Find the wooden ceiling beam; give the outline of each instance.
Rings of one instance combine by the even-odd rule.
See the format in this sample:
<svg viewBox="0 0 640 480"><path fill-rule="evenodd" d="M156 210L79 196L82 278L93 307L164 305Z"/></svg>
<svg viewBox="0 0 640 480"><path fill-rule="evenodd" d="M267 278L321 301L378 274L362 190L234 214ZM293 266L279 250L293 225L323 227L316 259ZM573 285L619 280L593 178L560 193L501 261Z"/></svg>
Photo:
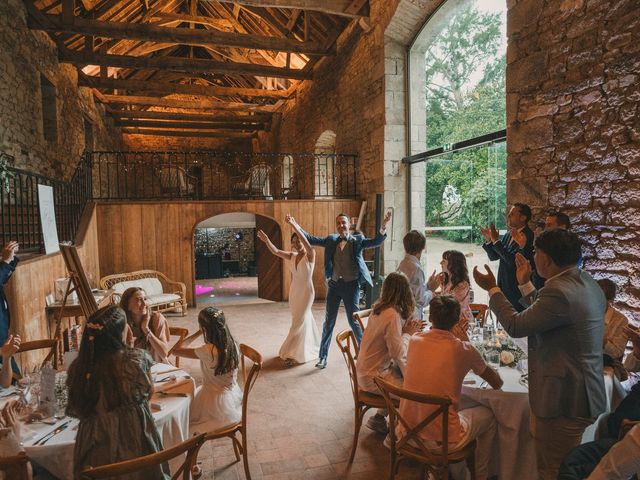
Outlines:
<svg viewBox="0 0 640 480"><path fill-rule="evenodd" d="M358 11L354 12L354 8L349 6L354 2L351 0L217 0L222 3L230 3L260 7L268 7L307 10L320 12L331 15L351 17L359 17L363 16Z"/></svg>
<svg viewBox="0 0 640 480"><path fill-rule="evenodd" d="M203 131L175 130L168 130L146 129L138 127L126 127L122 128L122 134L147 135L169 137L175 136L182 137L201 137L218 138L241 139L250 139L255 137L255 133L246 133L230 131L228 132Z"/></svg>
<svg viewBox="0 0 640 480"><path fill-rule="evenodd" d="M312 71L305 72L299 69L284 68L262 65L224 62L202 59L190 59L186 58L157 56L158 57L142 57L118 55L110 55L80 51L73 51L62 47L59 51L59 61L63 63L69 63L80 66L91 65L138 69L167 70L194 73L209 73L236 74L305 80L312 78Z"/></svg>
<svg viewBox="0 0 640 480"><path fill-rule="evenodd" d="M220 110L237 111L266 113L275 111L277 105L267 106L255 104L232 102L224 102L209 98L197 97L191 100L171 99L157 97L141 96L113 95L100 94L95 96L103 103L108 104L117 104L147 106L153 106L169 108L180 108L198 110Z"/></svg>
<svg viewBox="0 0 640 480"><path fill-rule="evenodd" d="M335 55L335 50L327 49L313 41L299 42L287 38L199 29L173 28L147 24L118 22L108 22L80 17L74 17L70 20L60 15L42 14L37 16L30 15L28 24L31 29L41 30L56 33L87 35L117 39L172 43L197 46L220 46L297 53L308 55Z"/></svg>
<svg viewBox="0 0 640 480"><path fill-rule="evenodd" d="M151 16L150 19L156 25L163 26L166 24L170 24L178 22L182 22L194 24L207 25L222 31L233 31L233 26L230 21L225 19L202 16L197 16L184 14L168 13L157 13Z"/></svg>
<svg viewBox="0 0 640 480"><path fill-rule="evenodd" d="M220 115L170 112L160 111L124 110L120 110L108 109L109 114L120 119L128 118L133 119L166 120L178 120L196 122L227 122L225 123L260 122L264 123L270 121L272 117L270 114L242 115Z"/></svg>
<svg viewBox="0 0 640 480"><path fill-rule="evenodd" d="M274 90L245 88L225 87L193 84L195 85L155 81L145 81L95 77L84 75L79 75L78 81L78 85L87 87L111 89L126 90L133 92L155 92L165 94L186 94L208 96L238 96L254 98L288 98L289 94L288 90Z"/></svg>
<svg viewBox="0 0 640 480"><path fill-rule="evenodd" d="M180 129L211 130L232 130L255 131L264 130L264 124L248 124L226 123L212 123L192 122L170 121L148 120L136 120L127 119L123 120L116 120L115 125L122 127L137 127L144 128L167 129L172 129L176 128Z"/></svg>

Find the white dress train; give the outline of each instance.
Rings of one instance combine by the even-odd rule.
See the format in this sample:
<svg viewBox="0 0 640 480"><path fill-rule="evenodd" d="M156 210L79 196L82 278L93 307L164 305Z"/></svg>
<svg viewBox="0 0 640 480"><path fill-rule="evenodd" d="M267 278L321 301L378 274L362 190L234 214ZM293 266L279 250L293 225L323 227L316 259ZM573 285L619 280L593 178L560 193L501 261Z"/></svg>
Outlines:
<svg viewBox="0 0 640 480"><path fill-rule="evenodd" d="M279 351L280 358L293 360L299 363L304 363L318 358L320 339L320 335L311 310L315 295L312 277L315 262L309 262L305 254L296 267L296 257L292 256L289 265L292 277L289 293L289 305L292 318L290 330Z"/></svg>

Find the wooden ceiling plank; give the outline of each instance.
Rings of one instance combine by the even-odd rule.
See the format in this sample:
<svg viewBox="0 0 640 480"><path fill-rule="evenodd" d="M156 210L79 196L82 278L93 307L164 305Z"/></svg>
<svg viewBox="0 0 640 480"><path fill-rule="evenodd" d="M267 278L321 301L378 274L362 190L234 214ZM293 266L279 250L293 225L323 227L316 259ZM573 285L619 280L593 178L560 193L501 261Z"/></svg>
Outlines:
<svg viewBox="0 0 640 480"><path fill-rule="evenodd" d="M75 65L95 65L125 68L163 70L203 73L204 72L230 74L240 74L282 78L303 79L311 79L312 73L297 69L278 68L266 65L245 64L199 59L192 59L176 57L142 57L119 55L107 55L81 51L71 51L63 47L59 52L59 61L63 63L71 63Z"/></svg>
<svg viewBox="0 0 640 480"><path fill-rule="evenodd" d="M272 114L261 113L252 115L221 115L203 114L155 111L129 110L120 110L108 109L109 114L117 118L144 119L155 120L153 119L174 120L180 120L198 122L214 122L241 123L245 122L252 123L258 122L263 123L270 121Z"/></svg>
<svg viewBox="0 0 640 480"><path fill-rule="evenodd" d="M233 30L233 27L230 21L225 19L215 18L203 16L172 13L158 13L151 16L151 20L160 20L153 23L156 25L163 26L177 22L182 22L194 24L207 25L219 30L228 32Z"/></svg>
<svg viewBox="0 0 640 480"><path fill-rule="evenodd" d="M160 130L154 130L137 127L126 127L121 129L123 134L147 135L169 137L173 136L192 137L226 138L235 139L250 139L256 135L252 133L231 132L199 131Z"/></svg>
<svg viewBox="0 0 640 480"><path fill-rule="evenodd" d="M128 90L134 92L154 92L168 94L189 94L207 96L238 96L256 98L287 98L289 93L285 90L274 90L243 88L183 84L155 81L124 80L120 79L91 77L92 76L81 75L78 79L78 85L87 87Z"/></svg>
<svg viewBox="0 0 640 480"><path fill-rule="evenodd" d="M78 17L74 17L71 24L65 24L60 15L45 14L45 22L35 21L30 15L29 28L61 33L90 35L131 40L156 41L166 43L172 42L180 44L201 46L208 45L214 45L231 47L280 51L313 55L331 55L332 51L327 51L313 42L298 42L285 38L197 29L171 28L139 23L107 22Z"/></svg>
<svg viewBox="0 0 640 480"><path fill-rule="evenodd" d="M176 128L180 129L199 130L236 130L254 131L264 129L264 123L252 124L224 123L183 122L177 121L147 120L136 120L127 119L123 120L116 120L114 125L122 127L136 127L149 128L172 129Z"/></svg>

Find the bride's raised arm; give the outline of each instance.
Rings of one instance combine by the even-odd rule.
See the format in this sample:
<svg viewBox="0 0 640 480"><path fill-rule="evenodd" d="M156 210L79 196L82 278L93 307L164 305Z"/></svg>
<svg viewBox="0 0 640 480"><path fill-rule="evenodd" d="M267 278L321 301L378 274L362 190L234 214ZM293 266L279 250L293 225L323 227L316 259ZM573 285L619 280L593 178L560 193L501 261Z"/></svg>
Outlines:
<svg viewBox="0 0 640 480"><path fill-rule="evenodd" d="M258 230L257 234L258 238L266 244L271 253L277 256L286 260L290 260L292 256L292 253L278 249L270 240L268 236L261 230Z"/></svg>
<svg viewBox="0 0 640 480"><path fill-rule="evenodd" d="M306 251L307 258L310 263L314 262L315 258L315 251L302 231L301 227L297 223L293 217L288 213L285 218L285 221L290 224L292 228L297 235L300 241L304 247Z"/></svg>

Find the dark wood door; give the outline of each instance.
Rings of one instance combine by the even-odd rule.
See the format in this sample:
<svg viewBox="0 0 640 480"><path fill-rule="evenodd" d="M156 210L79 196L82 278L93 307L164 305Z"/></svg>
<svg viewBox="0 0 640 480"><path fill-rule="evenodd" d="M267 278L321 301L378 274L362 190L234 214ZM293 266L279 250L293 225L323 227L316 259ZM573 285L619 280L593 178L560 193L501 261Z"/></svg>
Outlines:
<svg viewBox="0 0 640 480"><path fill-rule="evenodd" d="M255 242L256 261L258 280L258 296L261 298L274 301L282 301L283 297L282 291L283 287L282 282L282 260L271 253L265 244L256 237ZM273 220L267 217L256 215L256 232L261 229L268 235L272 242L276 247L281 249L283 245L281 231L279 225Z"/></svg>

